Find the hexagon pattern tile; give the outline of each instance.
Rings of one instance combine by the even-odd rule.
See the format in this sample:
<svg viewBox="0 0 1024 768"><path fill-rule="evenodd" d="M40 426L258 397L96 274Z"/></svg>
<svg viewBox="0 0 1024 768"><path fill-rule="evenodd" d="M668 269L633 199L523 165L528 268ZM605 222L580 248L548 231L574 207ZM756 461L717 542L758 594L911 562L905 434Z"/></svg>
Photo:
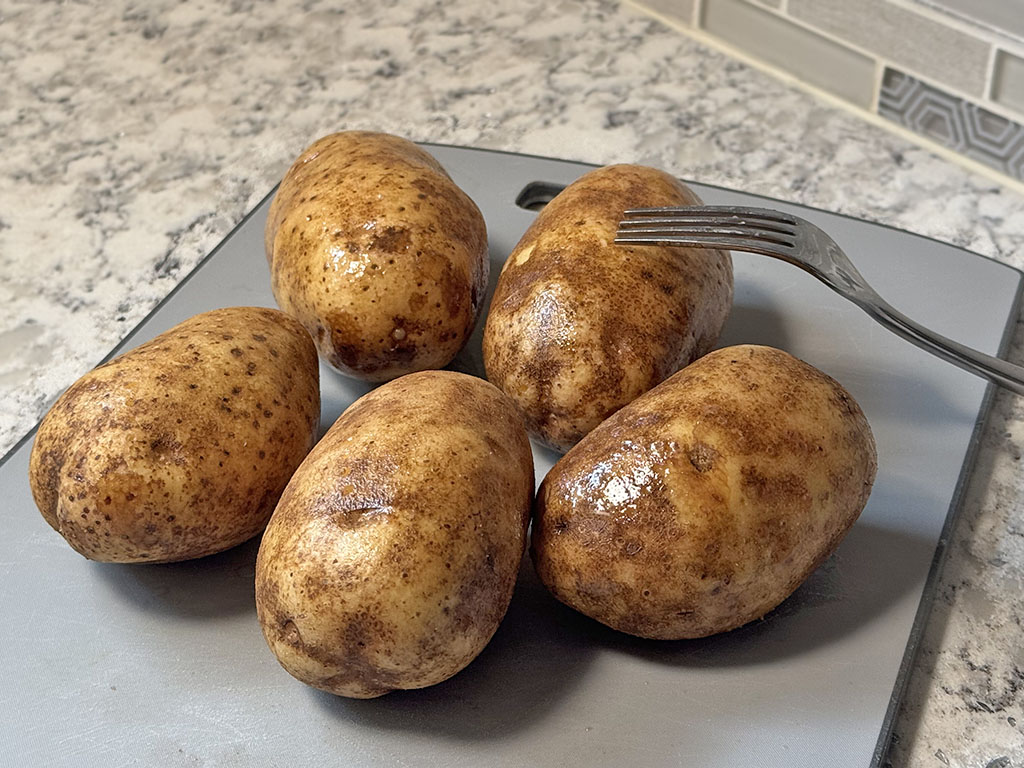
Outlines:
<svg viewBox="0 0 1024 768"><path fill-rule="evenodd" d="M984 109L962 98L943 91L895 69L887 68L884 74L878 102L878 114L930 139L992 167L1016 179L1024 180L1024 125Z"/></svg>

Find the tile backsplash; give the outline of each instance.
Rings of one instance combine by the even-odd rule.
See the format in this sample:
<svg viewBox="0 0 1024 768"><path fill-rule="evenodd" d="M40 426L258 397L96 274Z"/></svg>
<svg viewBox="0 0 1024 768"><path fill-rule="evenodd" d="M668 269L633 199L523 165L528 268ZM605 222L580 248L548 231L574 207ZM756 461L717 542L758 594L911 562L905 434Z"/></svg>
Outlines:
<svg viewBox="0 0 1024 768"><path fill-rule="evenodd" d="M896 70L886 68L882 81L878 104L878 113L884 117L901 124L913 131L1017 179L1024 179L1024 126Z"/></svg>
<svg viewBox="0 0 1024 768"><path fill-rule="evenodd" d="M991 47L989 43L887 0L789 0L787 11L790 18L821 31L846 44L852 45L896 66L975 97L983 97Z"/></svg>
<svg viewBox="0 0 1024 768"><path fill-rule="evenodd" d="M831 90L836 94L866 109L871 106L875 88L875 63L871 58L802 26L794 25L780 15L740 0L703 0L701 23L705 30L747 53L789 72L798 73L807 83Z"/></svg>
<svg viewBox="0 0 1024 768"><path fill-rule="evenodd" d="M924 145L938 146L981 164L1017 182L1024 181L1024 0L748 0L633 0L638 6L775 72L781 72L819 90L825 91L889 124L908 130Z"/></svg>

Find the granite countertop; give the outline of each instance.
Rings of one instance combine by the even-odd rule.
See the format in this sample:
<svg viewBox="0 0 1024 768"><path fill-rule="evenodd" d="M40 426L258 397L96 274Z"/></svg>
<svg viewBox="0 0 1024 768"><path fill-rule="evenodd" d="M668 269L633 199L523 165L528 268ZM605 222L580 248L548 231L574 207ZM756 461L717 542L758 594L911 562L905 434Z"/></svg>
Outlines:
<svg viewBox="0 0 1024 768"><path fill-rule="evenodd" d="M101 359L276 183L299 150L318 136L344 127L382 130L418 140L519 151L597 163L640 161L704 182L738 188L895 225L1024 267L1024 197L715 52L615 2L361 0L340 4L302 0L180 3L162 0L150 3L9 3L0 12L0 57L5 75L0 92L0 277L0 455L28 431L62 390ZM1016 396L998 393L924 642L896 728L893 765L1024 766L1024 482L1019 467L1024 435L1024 409ZM1024 360L1024 333L1018 327L1010 357Z"/></svg>

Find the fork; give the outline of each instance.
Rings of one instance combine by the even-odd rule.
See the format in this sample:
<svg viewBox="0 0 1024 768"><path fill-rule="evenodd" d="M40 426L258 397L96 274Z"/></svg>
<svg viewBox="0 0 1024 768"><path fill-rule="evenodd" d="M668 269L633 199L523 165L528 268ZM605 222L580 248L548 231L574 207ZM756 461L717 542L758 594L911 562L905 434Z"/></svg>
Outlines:
<svg viewBox="0 0 1024 768"><path fill-rule="evenodd" d="M871 287L832 238L817 226L799 217L765 208L725 206L695 206L632 209L625 211L614 242L621 245L655 245L743 251L774 257L804 269L832 289L858 306L885 327L918 346L964 369L1020 394L1024 394L1024 368L970 348L927 329L896 310Z"/></svg>

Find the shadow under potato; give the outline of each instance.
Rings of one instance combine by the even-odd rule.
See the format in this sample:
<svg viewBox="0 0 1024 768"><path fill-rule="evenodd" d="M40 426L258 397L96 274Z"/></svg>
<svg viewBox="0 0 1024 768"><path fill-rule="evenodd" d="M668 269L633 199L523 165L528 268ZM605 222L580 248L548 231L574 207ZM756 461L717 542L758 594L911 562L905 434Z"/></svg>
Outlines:
<svg viewBox="0 0 1024 768"><path fill-rule="evenodd" d="M933 555L928 542L899 531L860 522L851 530L837 552L823 563L788 599L764 618L732 631L696 640L662 641L641 639L612 630L555 601L539 581L527 557L508 614L490 644L465 670L437 686L413 691L397 691L375 700L351 700L312 690L311 695L324 710L342 719L383 730L410 730L468 740L500 739L540 720L583 681L597 654L624 653L669 666L714 668L765 665L841 639L885 613L893 603L918 585L920 559Z"/></svg>
<svg viewBox="0 0 1024 768"><path fill-rule="evenodd" d="M508 612L489 644L474 661L453 677L429 688L393 692L379 698L366 700L348 699L313 689L309 693L326 712L359 725L384 730L414 731L471 741L501 739L545 718L582 680L598 648L579 632L579 624L590 621L554 600L540 582L526 556L523 561L517 585Z"/></svg>
<svg viewBox="0 0 1024 768"><path fill-rule="evenodd" d="M620 633L588 620L588 643L643 657L651 661L677 666L710 667L754 666L809 652L819 647L841 639L885 613L900 597L920 586L920 561L932 558L933 549L926 540L895 530L860 522L851 529L837 551L818 567L794 593L766 616L731 631L699 639L670 641L649 641Z"/></svg>
<svg viewBox="0 0 1024 768"><path fill-rule="evenodd" d="M249 541L214 555L176 563L146 564L90 563L93 572L139 610L192 618L214 618L251 613L255 622L255 564L261 536L257 536Z"/></svg>
<svg viewBox="0 0 1024 768"><path fill-rule="evenodd" d="M836 554L826 560L793 595L763 619L730 632L695 640L666 641L642 640L610 629L555 601L538 579L527 555L507 615L489 644L467 668L442 684L414 691L397 691L375 700L351 700L308 689L310 700L327 715L383 731L411 731L469 741L497 740L540 723L587 680L598 655L624 654L671 667L710 668L751 667L799 655L840 640L885 614L895 602L919 586L922 560L930 561L934 547L925 539L863 519L850 530ZM91 563L92 573L140 612L200 620L250 614L255 625L254 572L259 538L207 558L171 564L133 565ZM896 504L914 504L913 488L900 487L872 501L882 512Z"/></svg>
<svg viewBox="0 0 1024 768"><path fill-rule="evenodd" d="M740 303L738 298L732 308L726 323L716 344L716 348L745 344L762 345L785 349L789 346L789 338L785 329L783 312L764 305Z"/></svg>

